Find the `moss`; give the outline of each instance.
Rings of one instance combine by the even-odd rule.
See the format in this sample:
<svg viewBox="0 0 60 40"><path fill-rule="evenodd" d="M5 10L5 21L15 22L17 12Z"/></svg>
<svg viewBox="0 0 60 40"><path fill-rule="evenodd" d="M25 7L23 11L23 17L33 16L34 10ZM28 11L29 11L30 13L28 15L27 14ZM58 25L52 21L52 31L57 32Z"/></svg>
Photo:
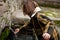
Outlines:
<svg viewBox="0 0 60 40"><path fill-rule="evenodd" d="M10 31L7 27L2 33L0 37L0 40L5 40L9 34Z"/></svg>

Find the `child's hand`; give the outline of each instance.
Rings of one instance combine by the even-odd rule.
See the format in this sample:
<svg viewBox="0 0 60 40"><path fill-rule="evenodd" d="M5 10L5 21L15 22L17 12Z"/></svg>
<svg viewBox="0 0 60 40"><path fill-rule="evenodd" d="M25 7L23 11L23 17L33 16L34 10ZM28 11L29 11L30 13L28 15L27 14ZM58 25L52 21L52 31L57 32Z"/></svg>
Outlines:
<svg viewBox="0 0 60 40"><path fill-rule="evenodd" d="M17 34L19 32L19 28L16 28L14 32L14 34Z"/></svg>
<svg viewBox="0 0 60 40"><path fill-rule="evenodd" d="M42 35L45 40L49 40L51 36L51 35L47 33L45 33Z"/></svg>

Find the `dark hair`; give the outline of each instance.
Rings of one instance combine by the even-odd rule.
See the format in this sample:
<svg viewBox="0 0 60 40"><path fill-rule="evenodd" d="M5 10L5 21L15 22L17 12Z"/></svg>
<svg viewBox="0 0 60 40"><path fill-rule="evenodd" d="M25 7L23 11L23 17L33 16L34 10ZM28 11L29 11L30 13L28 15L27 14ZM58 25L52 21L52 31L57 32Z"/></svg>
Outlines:
<svg viewBox="0 0 60 40"><path fill-rule="evenodd" d="M23 11L24 13L29 15L30 16L33 14L34 10L36 7L36 6L33 1L34 0L25 0L23 6Z"/></svg>

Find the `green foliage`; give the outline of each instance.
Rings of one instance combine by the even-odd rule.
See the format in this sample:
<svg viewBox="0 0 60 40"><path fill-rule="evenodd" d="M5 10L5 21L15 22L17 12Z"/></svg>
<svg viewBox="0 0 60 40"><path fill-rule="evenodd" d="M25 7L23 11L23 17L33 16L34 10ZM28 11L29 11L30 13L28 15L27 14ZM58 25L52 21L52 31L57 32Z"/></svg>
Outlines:
<svg viewBox="0 0 60 40"><path fill-rule="evenodd" d="M42 10L42 13L51 18L56 18L57 16L57 14L55 12L51 11L46 11Z"/></svg>
<svg viewBox="0 0 60 40"><path fill-rule="evenodd" d="M60 21L55 21L56 24L59 28L60 26Z"/></svg>
<svg viewBox="0 0 60 40"><path fill-rule="evenodd" d="M53 12L45 12L46 15L54 18L56 17L56 14Z"/></svg>
<svg viewBox="0 0 60 40"><path fill-rule="evenodd" d="M0 40L5 40L9 34L10 31L7 27L2 33L0 37Z"/></svg>

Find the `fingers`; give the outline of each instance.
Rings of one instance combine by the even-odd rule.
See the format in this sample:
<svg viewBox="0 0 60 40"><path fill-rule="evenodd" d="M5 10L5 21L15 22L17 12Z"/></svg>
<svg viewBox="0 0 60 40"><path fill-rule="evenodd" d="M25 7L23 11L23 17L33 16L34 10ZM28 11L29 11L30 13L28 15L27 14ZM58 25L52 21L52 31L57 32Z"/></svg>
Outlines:
<svg viewBox="0 0 60 40"><path fill-rule="evenodd" d="M51 34L45 33L41 36L43 36L43 38L48 40L48 38L49 40L51 36L49 35Z"/></svg>

